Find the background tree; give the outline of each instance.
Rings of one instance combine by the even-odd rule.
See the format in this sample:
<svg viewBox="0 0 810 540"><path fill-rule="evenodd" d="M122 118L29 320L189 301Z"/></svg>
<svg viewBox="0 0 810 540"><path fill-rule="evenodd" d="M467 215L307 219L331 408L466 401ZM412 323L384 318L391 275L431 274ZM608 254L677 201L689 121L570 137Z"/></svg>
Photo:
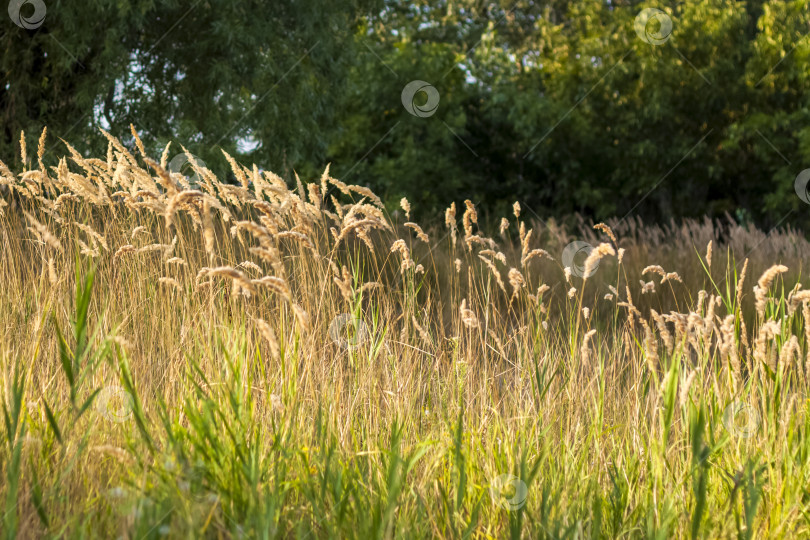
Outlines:
<svg viewBox="0 0 810 540"><path fill-rule="evenodd" d="M125 138L131 122L138 127L144 141L156 150L170 140L177 141L211 165L222 159L219 146L234 154L239 143L251 148L250 157L268 168L282 168L284 163L323 159L327 141L317 135L320 127L330 122L335 109L334 103L351 59L358 16L373 6L373 0L336 0L325 3L312 0L244 1L209 0L190 3L167 0L134 0L123 2L103 0L89 3L48 2L44 24L32 30L17 27L8 17L3 23L1 68L4 82L0 92L3 129L0 151L4 160L12 159L21 129L34 138L46 124L53 135L68 138L80 151L97 152L107 147L95 128L99 125ZM31 16L34 6L31 2L22 6L23 16Z"/></svg>

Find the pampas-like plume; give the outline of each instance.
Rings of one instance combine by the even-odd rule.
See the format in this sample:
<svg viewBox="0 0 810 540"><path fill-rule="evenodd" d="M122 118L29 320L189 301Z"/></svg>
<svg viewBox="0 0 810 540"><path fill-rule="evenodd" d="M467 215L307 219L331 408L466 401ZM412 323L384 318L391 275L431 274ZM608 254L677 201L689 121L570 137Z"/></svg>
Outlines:
<svg viewBox="0 0 810 540"><path fill-rule="evenodd" d="M582 345L580 351L583 365L586 365L590 363L590 352L589 343L591 339L596 333L596 329L592 329L585 334Z"/></svg>
<svg viewBox="0 0 810 540"><path fill-rule="evenodd" d="M202 276L213 277L225 277L230 279L244 289L252 293L255 293L255 288L248 276L232 267L228 266L222 266L218 267L205 269L205 274ZM198 281L201 277L198 273Z"/></svg>
<svg viewBox="0 0 810 540"><path fill-rule="evenodd" d="M666 273L662 267L658 265L652 265L645 267L642 271L642 275L652 272L658 274L663 278L666 276Z"/></svg>
<svg viewBox="0 0 810 540"><path fill-rule="evenodd" d="M748 265L749 260L750 259L746 258L741 272L738 279L735 290L736 294L736 302L738 307L740 307L742 299L743 291L743 287L746 276Z"/></svg>
<svg viewBox="0 0 810 540"><path fill-rule="evenodd" d="M499 233L501 237L504 237L506 231L509 227L509 221L504 217L502 217L501 220L499 227Z"/></svg>
<svg viewBox="0 0 810 540"><path fill-rule="evenodd" d="M517 297L519 291L525 284L525 280L522 274L515 268L511 268L508 273L508 278L509 282L513 289L513 293L512 298Z"/></svg>
<svg viewBox="0 0 810 540"><path fill-rule="evenodd" d="M282 295L284 299L291 301L291 292L287 283L284 279L276 276L264 276L264 277L250 281L255 285L266 287Z"/></svg>
<svg viewBox="0 0 810 540"><path fill-rule="evenodd" d="M618 245L615 235L612 230L609 226L603 223L599 223L593 226L594 229L599 230L606 234L612 241L614 244Z"/></svg>
<svg viewBox="0 0 810 540"><path fill-rule="evenodd" d="M51 233L49 229L42 224L28 212L22 211L28 221L41 239L45 243L52 248L60 252L63 250L61 242Z"/></svg>
<svg viewBox="0 0 810 540"><path fill-rule="evenodd" d="M405 227L413 229L416 233L418 239L425 243L429 243L429 237L422 229L418 224L411 222L406 222L404 225Z"/></svg>
<svg viewBox="0 0 810 540"><path fill-rule="evenodd" d="M653 309L650 309L651 314L661 337L669 354L672 354L674 347L674 339L666 326L666 322L662 316L658 312Z"/></svg>
<svg viewBox="0 0 810 540"><path fill-rule="evenodd" d="M601 243L597 248L593 249L585 261L585 270L584 279L587 279L602 258L608 255L615 255L615 251L611 245L606 243Z"/></svg>
<svg viewBox="0 0 810 540"><path fill-rule="evenodd" d="M462 218L463 227L465 234L465 238L469 238L473 235L472 226L473 224L477 224L478 216L475 207L471 201L468 199L464 201L466 208Z"/></svg>
<svg viewBox="0 0 810 540"><path fill-rule="evenodd" d="M467 303L466 298L462 300L460 307L460 314L463 324L469 328L479 328L479 322L477 317L474 312L467 307Z"/></svg>
<svg viewBox="0 0 810 540"><path fill-rule="evenodd" d="M679 397L679 403L681 407L684 407L686 404L691 386L696 377L697 373L697 369L693 369L689 374L686 379L682 384L680 388Z"/></svg>
<svg viewBox="0 0 810 540"><path fill-rule="evenodd" d="M773 265L762 274L758 281L757 287L754 288L756 302L755 303L757 314L762 318L764 318L768 291L776 276L782 273L787 272L788 268L782 265Z"/></svg>
<svg viewBox="0 0 810 540"><path fill-rule="evenodd" d="M668 272L663 278L660 283L662 284L668 281L677 281L681 283L683 283L681 278L677 272Z"/></svg>
<svg viewBox="0 0 810 540"><path fill-rule="evenodd" d="M128 253L131 253L136 251L135 247L131 245L124 245L119 248L114 255L113 258L114 261L120 257Z"/></svg>
<svg viewBox="0 0 810 540"><path fill-rule="evenodd" d="M402 260L400 268L401 274L408 270L415 267L415 262L411 259L409 250L404 240L398 238L392 245L389 252L399 252L401 256Z"/></svg>
<svg viewBox="0 0 810 540"><path fill-rule="evenodd" d="M710 240L707 245L706 252L706 259L708 270L711 271L712 261L712 252L713 242L714 241Z"/></svg>

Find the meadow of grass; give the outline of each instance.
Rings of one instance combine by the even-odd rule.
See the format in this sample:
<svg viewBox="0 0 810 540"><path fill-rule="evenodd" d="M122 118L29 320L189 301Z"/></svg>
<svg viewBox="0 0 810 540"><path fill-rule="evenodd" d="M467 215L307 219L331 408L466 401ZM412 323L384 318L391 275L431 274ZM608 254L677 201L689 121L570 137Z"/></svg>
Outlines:
<svg viewBox="0 0 810 540"><path fill-rule="evenodd" d="M471 203L450 206L442 223L424 229L411 221L408 202L390 214L372 191L330 177L288 184L273 174L229 160L235 182L227 183L193 160L193 176L168 172L169 147L152 161L134 131L134 149L109 135L109 152L100 159L83 157L65 143L67 156L50 168L43 166L45 132L34 155L21 144L22 171L15 173L0 162L0 368L3 420L0 430L0 524L6 537L209 538L778 538L810 535L810 424L806 417L810 370L810 293L799 284L810 245L800 232L786 228L767 233L731 222L693 221L650 227L633 218L566 228L520 207L487 230ZM564 268L561 254L573 239L594 245L589 255Z"/></svg>

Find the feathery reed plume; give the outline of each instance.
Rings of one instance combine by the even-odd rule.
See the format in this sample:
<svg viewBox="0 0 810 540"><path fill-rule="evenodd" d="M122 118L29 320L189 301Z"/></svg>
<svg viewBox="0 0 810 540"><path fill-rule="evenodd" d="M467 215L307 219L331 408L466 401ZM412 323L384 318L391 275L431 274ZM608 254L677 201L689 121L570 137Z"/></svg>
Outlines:
<svg viewBox="0 0 810 540"><path fill-rule="evenodd" d="M400 253L402 260L400 269L401 273L403 273L408 270L415 267L415 262L411 259L409 250L404 240L398 238L392 245L389 252L396 252Z"/></svg>
<svg viewBox="0 0 810 540"><path fill-rule="evenodd" d="M585 366L590 363L590 352L589 343L592 337L596 334L596 330L592 329L585 334L583 340L582 345L580 351L582 362Z"/></svg>
<svg viewBox="0 0 810 540"><path fill-rule="evenodd" d="M478 218L476 210L474 204L468 199L464 201L466 209L462 217L463 228L465 233L465 238L473 237L472 225L477 223Z"/></svg>
<svg viewBox="0 0 810 540"><path fill-rule="evenodd" d="M346 266L343 265L340 276L334 276L333 280L337 286L343 297L347 302L351 302L353 298L354 293L352 285L353 283L353 279Z"/></svg>
<svg viewBox="0 0 810 540"><path fill-rule="evenodd" d="M521 207L520 205L517 201L513 203L513 213L517 219L519 219L521 212Z"/></svg>
<svg viewBox="0 0 810 540"><path fill-rule="evenodd" d="M469 328L479 328L479 322L477 317L474 312L467 307L467 303L466 298L462 300L460 307L460 314L463 324Z"/></svg>
<svg viewBox="0 0 810 540"><path fill-rule="evenodd" d="M255 288L252 282L248 276L232 267L228 266L222 266L218 267L205 269L205 276L213 278L214 277L225 277L230 279L242 288L252 293L255 293ZM198 281L200 277L198 273Z"/></svg>
<svg viewBox="0 0 810 540"><path fill-rule="evenodd" d="M651 308L650 311L659 333L665 345L667 352L671 355L674 349L674 339L666 325L666 322L662 316L655 310Z"/></svg>
<svg viewBox="0 0 810 540"><path fill-rule="evenodd" d="M114 261L120 257L126 254L136 252L136 248L132 245L124 245L119 248L114 255L113 258Z"/></svg>
<svg viewBox="0 0 810 540"><path fill-rule="evenodd" d="M737 307L741 309L741 304L743 292L743 288L748 266L749 259L747 257L744 262L743 267L736 285L735 294L736 292L736 301Z"/></svg>
<svg viewBox="0 0 810 540"><path fill-rule="evenodd" d="M306 333L310 331L310 319L308 314L302 307L297 304L293 303L292 308L296 319L302 331Z"/></svg>
<svg viewBox="0 0 810 540"><path fill-rule="evenodd" d="M732 379L734 387L734 391L737 392L742 384L741 366L738 353L734 332L735 314L729 314L723 320L720 329L720 335L722 339L720 346L721 357L728 360L732 373Z"/></svg>
<svg viewBox="0 0 810 540"><path fill-rule="evenodd" d="M609 226L603 223L599 223L595 225L594 224L593 228L601 231L609 237L614 244L618 245L615 235L612 230Z"/></svg>
<svg viewBox="0 0 810 540"><path fill-rule="evenodd" d="M655 284L652 280L646 283L642 280L640 280L641 292L642 294L655 293Z"/></svg>
<svg viewBox="0 0 810 540"><path fill-rule="evenodd" d="M53 249L61 252L63 250L61 242L50 231L47 227L46 227L30 214L23 210L23 214L41 239L45 243Z"/></svg>
<svg viewBox="0 0 810 540"><path fill-rule="evenodd" d="M383 289L382 283L376 281L372 282L367 282L362 285L359 290L361 294L363 294L368 291L374 291Z"/></svg>
<svg viewBox="0 0 810 540"><path fill-rule="evenodd" d="M55 269L55 265L53 257L48 258L48 263L49 281L51 286L55 286L58 280L57 275Z"/></svg>
<svg viewBox="0 0 810 540"><path fill-rule="evenodd" d="M585 262L585 268L584 279L586 280L591 273L599 263L602 258L608 255L615 256L615 251L611 245L606 243L601 243L594 249L590 253Z"/></svg>
<svg viewBox="0 0 810 540"><path fill-rule="evenodd" d="M236 266L252 270L260 273L264 271L255 263L251 261L243 261Z"/></svg>
<svg viewBox="0 0 810 540"><path fill-rule="evenodd" d="M82 223L75 222L72 224L81 230L91 238L94 243L102 246L105 251L109 251L108 245L106 239L102 235L97 232L90 226Z"/></svg>
<svg viewBox="0 0 810 540"><path fill-rule="evenodd" d="M787 267L783 265L773 265L762 274L758 281L757 287L754 288L755 298L756 299L755 303L757 314L762 318L764 318L768 291L775 278L780 274L788 271Z"/></svg>
<svg viewBox="0 0 810 540"><path fill-rule="evenodd" d="M422 229L418 224L411 222L406 222L404 225L405 227L413 229L416 233L418 239L427 244L429 244L429 237Z"/></svg>
<svg viewBox="0 0 810 540"><path fill-rule="evenodd" d="M792 335L789 340L785 341L779 355L779 364L784 366L786 371L794 367L794 360L800 357L800 347L796 336Z"/></svg>
<svg viewBox="0 0 810 540"><path fill-rule="evenodd" d="M679 401L680 407L684 407L686 405L688 398L690 389L696 377L697 373L697 369L693 369L688 375L684 382L681 385L679 395Z"/></svg>
<svg viewBox="0 0 810 540"><path fill-rule="evenodd" d="M212 261L214 256L214 240L215 238L213 222L211 212L211 204L207 198L203 200L203 232L205 249L209 256L209 261Z"/></svg>
<svg viewBox="0 0 810 540"><path fill-rule="evenodd" d="M432 344L429 336L422 326L419 323L414 314L411 318L414 327L422 340L426 344Z"/></svg>
<svg viewBox="0 0 810 540"><path fill-rule="evenodd" d="M503 281L501 277L500 273L495 265L490 260L483 256L479 255L479 257L485 264L488 268L495 279L497 284L502 291L506 294L506 289Z"/></svg>
<svg viewBox="0 0 810 540"><path fill-rule="evenodd" d="M513 291L512 299L517 297L520 289L525 285L525 280L522 274L515 268L511 268L508 273L508 279Z"/></svg>
<svg viewBox="0 0 810 540"><path fill-rule="evenodd" d="M171 177L170 173L158 163L146 156L143 157L145 163L152 168L158 173L158 181L169 194L174 194L181 190L181 188ZM186 181L184 185L189 185Z"/></svg>
<svg viewBox="0 0 810 540"><path fill-rule="evenodd" d="M506 217L502 217L500 222L499 229L499 235L502 237L506 236L505 235L506 230L508 230L509 226L509 222Z"/></svg>
<svg viewBox="0 0 810 540"><path fill-rule="evenodd" d="M772 348L770 354L768 354L768 342L772 340L776 336L781 335L781 326L776 321L768 320L760 328L754 343L754 350L753 357L758 361L767 364L773 372L776 370L776 359L775 352Z"/></svg>
<svg viewBox="0 0 810 540"><path fill-rule="evenodd" d="M626 286L627 304L633 309L629 309L628 316L628 325L632 328L634 324L634 316L637 314L641 319L641 315L637 308L634 305L632 297L629 287L630 286Z"/></svg>
<svg viewBox="0 0 810 540"><path fill-rule="evenodd" d="M130 127L130 131L133 137L137 147L140 153L143 157L147 157L147 155L143 144L133 124L131 122Z"/></svg>
<svg viewBox="0 0 810 540"><path fill-rule="evenodd" d="M668 272L663 278L660 283L662 284L668 281L677 281L681 283L683 283L681 278L677 272Z"/></svg>
<svg viewBox="0 0 810 540"><path fill-rule="evenodd" d="M541 284L538 288L536 294L533 295L531 294L528 295L530 300L537 305L541 303L543 294L551 288L546 284Z"/></svg>
<svg viewBox="0 0 810 540"><path fill-rule="evenodd" d="M646 267L642 270L641 274L644 275L651 272L658 274L663 278L666 276L666 273L662 267L658 265L651 265Z"/></svg>
<svg viewBox="0 0 810 540"><path fill-rule="evenodd" d="M710 240L707 245L706 252L706 259L707 265L709 272L711 271L712 261L712 250L713 242L714 241Z"/></svg>
<svg viewBox="0 0 810 540"><path fill-rule="evenodd" d="M150 234L148 230L147 230L145 226L138 226L133 229L133 230L130 237L133 241L138 234Z"/></svg>
<svg viewBox="0 0 810 540"><path fill-rule="evenodd" d="M404 196L400 201L400 205L406 215L406 219L410 219L410 215L411 207L409 201Z"/></svg>
<svg viewBox="0 0 810 540"><path fill-rule="evenodd" d="M446 209L445 214L445 223L449 230L450 230L452 245L455 249L457 238L456 213L456 205L454 201L450 207Z"/></svg>
<svg viewBox="0 0 810 540"><path fill-rule="evenodd" d="M25 135L24 131L21 131L20 140L19 142L20 146L20 152L23 169L27 171L27 164L28 160L26 144Z"/></svg>
<svg viewBox="0 0 810 540"><path fill-rule="evenodd" d="M38 142L37 157L39 169L43 175L47 175L46 169L43 162L43 157L45 153L45 144L47 133L47 126L45 126L42 131Z"/></svg>
<svg viewBox="0 0 810 540"><path fill-rule="evenodd" d="M160 165L162 169L167 169L168 165L169 149L170 151L171 141L169 141L164 148L161 155L160 161ZM111 158L112 154L111 151L112 147L110 144L108 147L109 154L108 155L108 162L111 162Z"/></svg>
<svg viewBox="0 0 810 540"><path fill-rule="evenodd" d="M287 283L283 278L275 276L266 276L251 281L253 284L269 288L279 294L288 301L292 301L291 292Z"/></svg>

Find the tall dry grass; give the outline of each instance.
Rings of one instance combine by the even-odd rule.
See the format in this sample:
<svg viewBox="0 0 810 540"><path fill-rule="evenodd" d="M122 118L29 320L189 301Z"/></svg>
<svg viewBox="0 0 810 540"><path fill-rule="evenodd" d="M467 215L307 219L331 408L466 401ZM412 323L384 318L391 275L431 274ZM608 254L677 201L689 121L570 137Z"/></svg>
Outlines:
<svg viewBox="0 0 810 540"><path fill-rule="evenodd" d="M272 173L241 165L226 154L235 182L226 184L188 155L200 183L166 169L170 148L153 161L133 129L134 149L108 134L108 153L101 159L84 157L71 148L54 168L43 165L45 131L31 160L21 138L24 170L16 175L1 163L0 368L3 377L2 522L7 536L238 537L657 537L780 537L807 534L810 449L806 416L810 350L810 295L799 282L810 245L800 232L788 228L766 233L729 222L694 221L653 227L632 219L566 229L519 206L491 232L482 227L471 202L448 207L443 226L423 227L410 221L411 206L404 199L394 217L372 191L330 177L289 185ZM561 264L562 249L575 238L596 247L578 266L595 272L585 280Z"/></svg>

